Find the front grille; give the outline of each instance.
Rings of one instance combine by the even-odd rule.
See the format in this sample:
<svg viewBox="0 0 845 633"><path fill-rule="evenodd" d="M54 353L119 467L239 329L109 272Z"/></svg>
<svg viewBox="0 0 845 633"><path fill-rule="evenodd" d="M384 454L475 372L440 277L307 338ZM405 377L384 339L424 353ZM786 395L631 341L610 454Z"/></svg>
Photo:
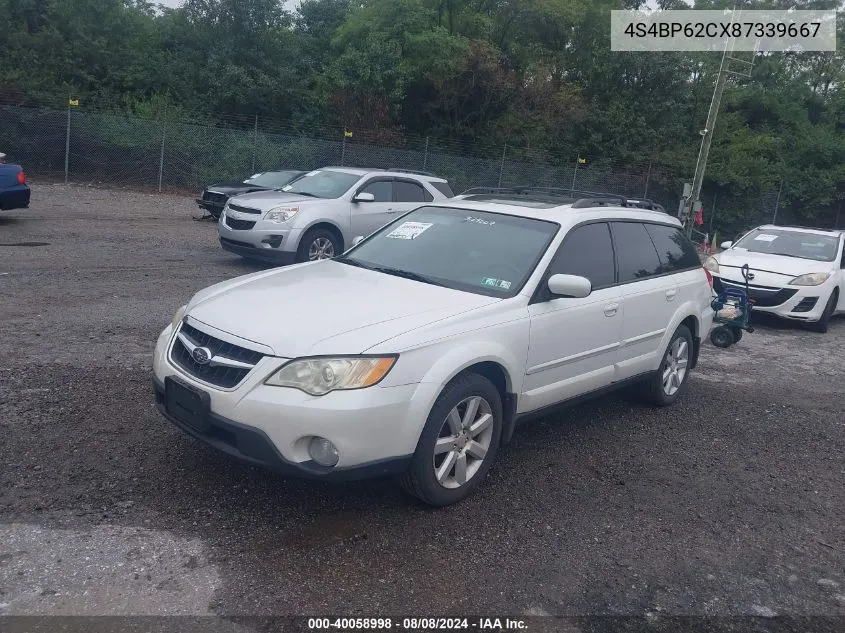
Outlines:
<svg viewBox="0 0 845 633"><path fill-rule="evenodd" d="M230 204L229 209L233 211L250 214L261 215L262 211L258 209L248 207L244 207L239 205L234 204Z"/></svg>
<svg viewBox="0 0 845 633"><path fill-rule="evenodd" d="M205 191L202 197L203 201L204 201L218 205L224 205L228 199L225 194L213 192Z"/></svg>
<svg viewBox="0 0 845 633"><path fill-rule="evenodd" d="M248 230L254 227L256 223L255 221L249 221L237 219L231 217L227 215L225 221L226 225L233 229L238 230ZM230 209L232 208L230 204Z"/></svg>
<svg viewBox="0 0 845 633"><path fill-rule="evenodd" d="M809 312L814 308L818 301L818 297L805 297L793 308L792 312Z"/></svg>
<svg viewBox="0 0 845 633"><path fill-rule="evenodd" d="M197 363L181 340L177 337L173 344L170 355L172 362L189 375L209 384L224 388L233 388L246 377L251 369L218 365ZM264 357L261 353L223 341L205 333L183 322L180 328L179 332L187 337L195 346L208 348L213 356L218 356L255 366Z"/></svg>
<svg viewBox="0 0 845 633"><path fill-rule="evenodd" d="M797 291L797 289L781 289L762 286L753 286L749 285L748 294L753 306L760 307L773 307L781 305L790 299ZM718 293L724 292L725 288L734 289L745 290L745 285L741 283L726 281L714 276L714 290Z"/></svg>

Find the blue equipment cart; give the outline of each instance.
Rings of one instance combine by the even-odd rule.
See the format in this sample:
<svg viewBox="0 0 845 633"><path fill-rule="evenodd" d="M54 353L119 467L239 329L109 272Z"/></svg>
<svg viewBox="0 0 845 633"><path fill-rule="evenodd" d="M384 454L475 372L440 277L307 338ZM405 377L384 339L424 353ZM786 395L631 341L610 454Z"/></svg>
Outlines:
<svg viewBox="0 0 845 633"><path fill-rule="evenodd" d="M713 299L711 306L714 311L713 323L717 325L711 330L710 339L715 346L722 348L727 348L736 343L741 339L743 331L751 333L754 329L751 325L751 301L749 297L748 284L750 273L749 267L746 263L741 269L742 274L745 281L745 289L725 289Z"/></svg>

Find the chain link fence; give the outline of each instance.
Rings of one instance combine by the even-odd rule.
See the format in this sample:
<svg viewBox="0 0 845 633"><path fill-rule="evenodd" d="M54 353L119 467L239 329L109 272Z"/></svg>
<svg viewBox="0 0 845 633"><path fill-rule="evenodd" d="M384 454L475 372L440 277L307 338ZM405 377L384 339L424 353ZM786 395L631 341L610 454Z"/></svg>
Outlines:
<svg viewBox="0 0 845 633"><path fill-rule="evenodd" d="M412 169L432 172L447 179L457 193L473 186L549 186L618 193L632 197L650 197L672 210L678 200L660 188L655 177L657 172L650 164L631 165L609 160L591 158L583 165L574 150L570 164L561 164L542 152L504 146L484 147L425 138L402 138L390 146L366 141L369 134L356 132L352 138L336 133L341 140L329 138L325 130L305 133L263 126L257 119L250 130L241 121L237 129L179 121L155 120L74 108L63 111L0 105L0 148L36 178L64 182L84 182L165 191L197 192L213 181L243 177L261 170L282 167L308 170L330 165Z"/></svg>

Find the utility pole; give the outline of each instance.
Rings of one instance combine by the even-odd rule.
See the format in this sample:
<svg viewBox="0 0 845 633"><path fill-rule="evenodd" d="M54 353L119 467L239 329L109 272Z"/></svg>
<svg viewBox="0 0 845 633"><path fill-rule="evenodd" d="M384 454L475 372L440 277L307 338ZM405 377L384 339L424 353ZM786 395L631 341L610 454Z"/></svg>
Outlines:
<svg viewBox="0 0 845 633"><path fill-rule="evenodd" d="M779 204L783 184L783 180L781 180L778 191L774 210L773 215L772 224L776 224L776 221Z"/></svg>
<svg viewBox="0 0 845 633"><path fill-rule="evenodd" d="M716 121L720 106L726 82L730 57L728 53L730 39L725 46L709 110L697 161L690 196L686 202L684 222L687 236L691 235L694 220L692 210L695 203L699 198Z"/></svg>

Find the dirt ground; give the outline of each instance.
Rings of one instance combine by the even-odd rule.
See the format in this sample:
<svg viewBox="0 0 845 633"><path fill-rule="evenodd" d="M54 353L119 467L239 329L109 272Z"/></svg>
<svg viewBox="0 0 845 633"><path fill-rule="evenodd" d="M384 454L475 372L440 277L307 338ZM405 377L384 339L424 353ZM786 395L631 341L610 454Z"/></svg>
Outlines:
<svg viewBox="0 0 845 633"><path fill-rule="evenodd" d="M237 463L196 443L157 415L151 390L150 357L157 334L192 293L215 282L257 270L219 248L214 223L192 221L199 212L191 198L34 183L32 207L0 215L0 615L411 615L560 615L587 620L556 621L555 630L597 630L590 619L602 616L758 616L836 616L824 625L845 630L845 319L837 318L826 336L767 319L730 351L706 345L685 397L673 408L655 411L624 394L605 398L521 427L476 496L443 511L421 507L388 481L335 484L294 480Z"/></svg>

